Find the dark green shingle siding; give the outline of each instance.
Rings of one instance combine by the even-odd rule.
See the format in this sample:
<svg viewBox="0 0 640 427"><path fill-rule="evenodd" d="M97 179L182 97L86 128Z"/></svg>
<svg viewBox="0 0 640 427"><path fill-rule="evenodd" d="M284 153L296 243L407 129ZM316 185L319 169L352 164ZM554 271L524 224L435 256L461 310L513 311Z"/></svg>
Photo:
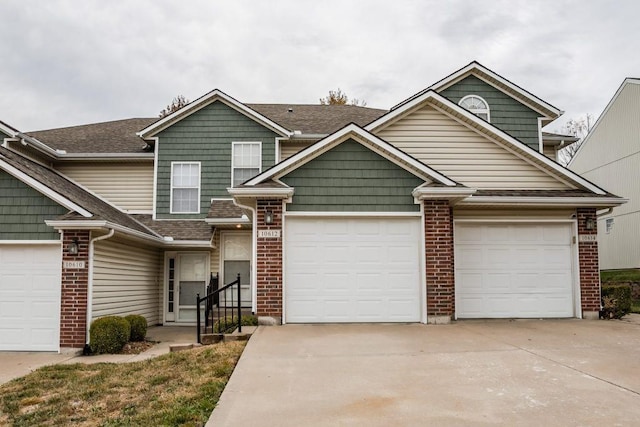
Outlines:
<svg viewBox="0 0 640 427"><path fill-rule="evenodd" d="M59 233L44 223L45 220L53 219L69 211L12 176L4 172L0 172L0 240L59 240Z"/></svg>
<svg viewBox="0 0 640 427"><path fill-rule="evenodd" d="M163 131L159 135L156 214L160 218L202 218L207 215L212 198L230 198L226 188L231 187L231 164L232 142L250 141L255 142L262 141L262 171L270 167L275 163L275 139L278 135L221 102L214 102ZM201 185L200 214L170 214L171 162L201 162Z"/></svg>
<svg viewBox="0 0 640 427"><path fill-rule="evenodd" d="M466 95L477 95L481 97L489 104L490 112L490 122L497 127L526 144L537 151L539 150L538 119L541 115L508 95L474 76L469 76L440 92L440 94L456 104Z"/></svg>
<svg viewBox="0 0 640 427"><path fill-rule="evenodd" d="M348 140L283 177L282 181L295 188L293 202L286 206L288 211L350 212L419 212L419 206L415 204L411 195L412 190L424 182L420 179L371 150L352 140Z"/></svg>

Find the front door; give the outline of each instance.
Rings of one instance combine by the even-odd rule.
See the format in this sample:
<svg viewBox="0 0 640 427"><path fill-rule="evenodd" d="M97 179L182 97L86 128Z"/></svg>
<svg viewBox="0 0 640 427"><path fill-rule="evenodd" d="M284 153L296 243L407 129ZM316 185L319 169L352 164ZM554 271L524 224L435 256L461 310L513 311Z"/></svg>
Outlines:
<svg viewBox="0 0 640 427"><path fill-rule="evenodd" d="M168 271L165 320L170 321L190 323L195 322L197 318L196 308L197 294L204 296L206 291L206 287L209 276L209 253L179 253L168 259Z"/></svg>
<svg viewBox="0 0 640 427"><path fill-rule="evenodd" d="M223 286L236 280L239 273L241 278L241 298L243 307L251 307L251 234L242 232L226 232L222 234L222 274L223 282L219 286ZM227 305L231 304L230 295L227 298ZM224 296L220 303L223 304Z"/></svg>

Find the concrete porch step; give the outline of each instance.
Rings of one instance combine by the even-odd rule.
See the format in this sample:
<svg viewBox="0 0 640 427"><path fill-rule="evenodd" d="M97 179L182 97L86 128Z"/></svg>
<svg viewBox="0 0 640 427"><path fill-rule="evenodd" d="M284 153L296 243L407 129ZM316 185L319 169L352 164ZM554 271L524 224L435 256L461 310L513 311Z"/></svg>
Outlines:
<svg viewBox="0 0 640 427"><path fill-rule="evenodd" d="M227 334L202 334L201 339L202 345L208 345L217 343L223 341L244 341L248 340L258 327L256 326L242 326L242 332L238 332L238 328L231 333Z"/></svg>

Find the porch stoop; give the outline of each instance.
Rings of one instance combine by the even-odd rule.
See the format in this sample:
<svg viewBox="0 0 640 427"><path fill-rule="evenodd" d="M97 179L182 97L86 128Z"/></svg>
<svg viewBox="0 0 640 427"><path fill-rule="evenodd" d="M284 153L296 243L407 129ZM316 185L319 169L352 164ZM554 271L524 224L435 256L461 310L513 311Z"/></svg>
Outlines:
<svg viewBox="0 0 640 427"><path fill-rule="evenodd" d="M202 334L201 339L202 345L209 345L217 343L224 341L226 342L235 341L247 341L255 331L257 328L257 326L242 326L243 331L239 333L237 329L229 334Z"/></svg>

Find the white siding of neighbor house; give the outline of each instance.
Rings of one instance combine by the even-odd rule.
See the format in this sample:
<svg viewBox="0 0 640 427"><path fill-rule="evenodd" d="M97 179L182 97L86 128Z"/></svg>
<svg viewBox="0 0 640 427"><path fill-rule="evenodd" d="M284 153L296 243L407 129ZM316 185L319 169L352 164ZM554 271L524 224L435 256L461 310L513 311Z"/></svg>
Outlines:
<svg viewBox="0 0 640 427"><path fill-rule="evenodd" d="M137 314L145 317L149 325L161 324L160 310L162 305L162 282L163 261L162 252L158 249L139 246L128 242L120 241L113 239L95 242L92 311L92 319L110 315L125 316L131 314Z"/></svg>
<svg viewBox="0 0 640 427"><path fill-rule="evenodd" d="M613 194L629 199L628 203L614 208L612 214L601 216L598 221L600 268L604 270L640 268L640 105L640 82L632 81L624 84L617 96L609 105L594 127L582 146L568 167ZM613 228L606 234L606 219L613 219Z"/></svg>
<svg viewBox="0 0 640 427"><path fill-rule="evenodd" d="M284 160L300 151L305 148L311 145L314 142L308 141L292 142L286 141L280 142L280 161Z"/></svg>
<svg viewBox="0 0 640 427"><path fill-rule="evenodd" d="M468 127L429 106L426 106L400 119L377 133L378 136L449 177L469 187L483 189L568 189L568 186Z"/></svg>
<svg viewBox="0 0 640 427"><path fill-rule="evenodd" d="M127 211L146 211L151 212L153 208L153 162L125 163L99 163L66 164L56 167L60 172L99 195L120 208Z"/></svg>

